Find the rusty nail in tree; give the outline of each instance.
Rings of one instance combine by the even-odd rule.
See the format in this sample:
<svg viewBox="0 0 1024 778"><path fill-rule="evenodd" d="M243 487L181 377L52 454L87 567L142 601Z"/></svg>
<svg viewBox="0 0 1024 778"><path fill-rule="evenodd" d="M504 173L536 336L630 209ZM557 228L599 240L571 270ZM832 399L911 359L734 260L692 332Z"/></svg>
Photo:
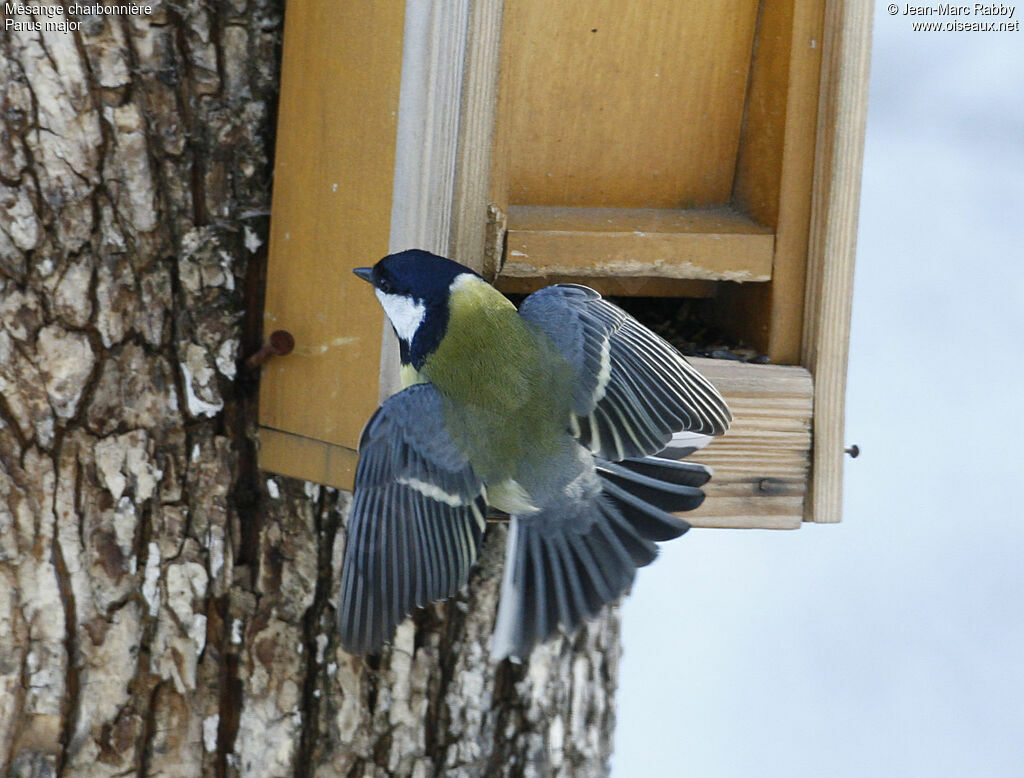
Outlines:
<svg viewBox="0 0 1024 778"><path fill-rule="evenodd" d="M247 358L245 363L248 368L253 369L264 363L274 356L283 356L289 354L294 349L295 341L293 336L285 330L277 330L272 333L263 347L258 351Z"/></svg>

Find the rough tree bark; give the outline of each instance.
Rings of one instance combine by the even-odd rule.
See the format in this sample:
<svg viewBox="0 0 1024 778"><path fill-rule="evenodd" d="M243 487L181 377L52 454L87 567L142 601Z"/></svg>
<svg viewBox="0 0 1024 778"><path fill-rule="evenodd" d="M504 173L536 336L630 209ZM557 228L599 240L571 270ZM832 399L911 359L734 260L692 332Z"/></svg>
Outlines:
<svg viewBox="0 0 1024 778"><path fill-rule="evenodd" d="M368 662L339 650L333 625L348 495L257 472L254 462L255 379L240 368L240 357L259 345L261 269L268 225L272 142L283 7L277 0L151 2L151 16L82 16L77 32L7 30L0 41L0 773L7 775L497 776L598 775L607 771L618 647L618 620L613 613L576 636L539 649L526 667L490 663L486 654L496 599L502 527L490 530L484 563L465 595L419 614L400 629L393 649Z"/></svg>

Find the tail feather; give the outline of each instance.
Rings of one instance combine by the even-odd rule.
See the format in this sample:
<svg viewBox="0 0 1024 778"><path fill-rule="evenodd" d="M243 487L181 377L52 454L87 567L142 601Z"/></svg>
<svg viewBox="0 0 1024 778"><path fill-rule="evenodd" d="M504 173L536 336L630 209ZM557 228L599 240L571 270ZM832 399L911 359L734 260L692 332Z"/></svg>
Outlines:
<svg viewBox="0 0 1024 778"><path fill-rule="evenodd" d="M588 609L598 602L606 602L616 596L614 581L609 581L606 577L616 572L607 566L614 563L614 557L602 559L600 544L595 541L595 531L592 526L590 531L575 538L570 538L571 548L581 565L577 568L588 602Z"/></svg>
<svg viewBox="0 0 1024 778"><path fill-rule="evenodd" d="M583 585L587 577L582 563L566 536L562 534L554 537L551 544L561 561L564 574L561 578L565 585L568 595L569 613L560 620L563 625L577 623L596 614L600 609L601 603L595 592L594 587Z"/></svg>
<svg viewBox="0 0 1024 778"><path fill-rule="evenodd" d="M598 473L605 483L609 482L622 488L640 500L667 512L693 510L703 502L704 495L699 487L693 486L643 474L618 463L604 462L597 462Z"/></svg>
<svg viewBox="0 0 1024 778"><path fill-rule="evenodd" d="M619 466L644 476L679 485L694 487L701 487L709 481L713 474L711 468L701 464L674 460L658 457L649 457L638 459L627 459L617 463Z"/></svg>
<svg viewBox="0 0 1024 778"><path fill-rule="evenodd" d="M544 584L546 593L545 608L545 619L544 629L539 631L546 633L555 631L559 622L563 622L571 617L572 613L569 603L569 596L566 589L567 577L562 571L554 544L535 542L535 553L539 562L538 566L544 573Z"/></svg>
<svg viewBox="0 0 1024 778"><path fill-rule="evenodd" d="M522 570L520 579L527 593L522 599L522 612L520 620L522 639L526 642L544 641L547 630L546 607L551 595L544 583L544 563L537 553L537 536L527 532L522 535L525 548L521 558Z"/></svg>
<svg viewBox="0 0 1024 778"><path fill-rule="evenodd" d="M630 523L626 516L613 505L602 502L601 507L602 513L607 522L607 526L614 534L616 539L626 551L634 567L641 567L651 563L657 557L658 549L653 540L647 537L642 528Z"/></svg>
<svg viewBox="0 0 1024 778"><path fill-rule="evenodd" d="M647 565L658 555L656 542L676 538L690 527L669 511L688 510L700 504L704 496L699 487L711 476L704 467L655 458L646 458L615 463L596 461L600 488L589 501L567 500L533 515L512 515L501 601L491 650L495 658L525 658L536 643L546 640L560 629L568 634L630 588L637 568Z"/></svg>
<svg viewBox="0 0 1024 778"><path fill-rule="evenodd" d="M662 542L679 537L689 529L688 523L670 513L648 503L616 484L606 481L603 486L605 493L634 528L650 541Z"/></svg>

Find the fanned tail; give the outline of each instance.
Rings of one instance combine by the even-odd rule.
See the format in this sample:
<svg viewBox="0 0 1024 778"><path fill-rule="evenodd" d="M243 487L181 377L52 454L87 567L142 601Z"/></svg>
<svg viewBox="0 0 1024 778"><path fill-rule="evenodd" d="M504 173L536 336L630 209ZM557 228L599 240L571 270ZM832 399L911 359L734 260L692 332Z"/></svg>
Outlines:
<svg viewBox="0 0 1024 778"><path fill-rule="evenodd" d="M492 648L493 657L525 659L534 645L549 638L559 629L569 634L585 620L596 615L604 605L620 597L631 585L637 568L649 564L657 555L657 543L681 536L691 526L672 512L694 510L705 499L701 487L712 475L706 466L656 457L646 457L613 462L595 459L599 488L589 500L567 498L532 515L514 515L511 520L502 593Z"/></svg>

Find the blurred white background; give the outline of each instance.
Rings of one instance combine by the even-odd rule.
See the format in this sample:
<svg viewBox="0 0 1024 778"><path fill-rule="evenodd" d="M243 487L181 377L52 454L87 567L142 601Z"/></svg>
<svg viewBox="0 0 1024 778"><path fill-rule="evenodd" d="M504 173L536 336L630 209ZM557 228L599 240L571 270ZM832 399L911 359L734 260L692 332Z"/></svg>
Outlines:
<svg viewBox="0 0 1024 778"><path fill-rule="evenodd" d="M613 776L620 778L771 776L1024 776L1024 467L1024 391L1024 33L912 32L909 17L888 15L882 2L876 12L847 398L847 442L860 444L862 455L846 464L844 522L837 526L806 526L795 532L699 530L663 547L661 559L641 572L626 605Z"/></svg>

